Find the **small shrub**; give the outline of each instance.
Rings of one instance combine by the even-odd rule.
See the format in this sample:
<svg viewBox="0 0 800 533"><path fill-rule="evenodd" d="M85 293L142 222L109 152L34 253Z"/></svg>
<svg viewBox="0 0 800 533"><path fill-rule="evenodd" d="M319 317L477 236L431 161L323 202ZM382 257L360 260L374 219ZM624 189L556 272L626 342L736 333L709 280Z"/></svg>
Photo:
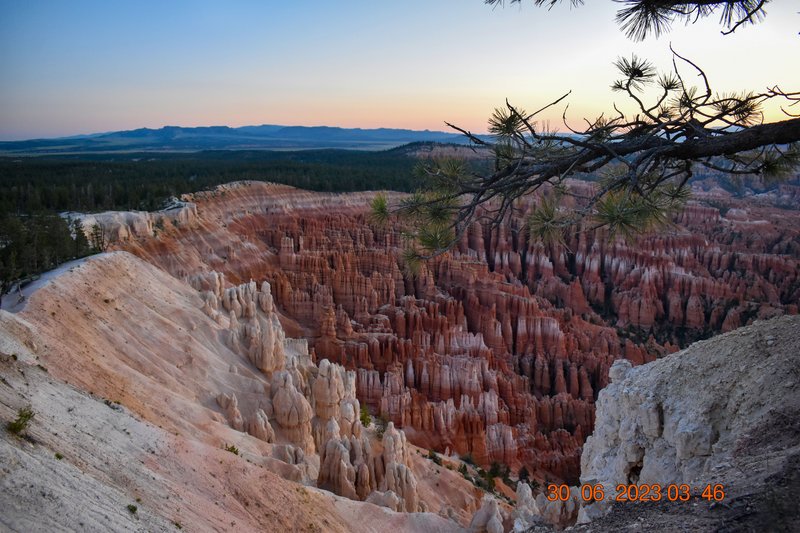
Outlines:
<svg viewBox="0 0 800 533"><path fill-rule="evenodd" d="M130 504L128 505L127 506L127 510L132 514L136 514L138 508L136 505Z"/></svg>
<svg viewBox="0 0 800 533"><path fill-rule="evenodd" d="M176 528L180 530L182 529L182 525L179 522L175 521L177 522L173 522L173 524Z"/></svg>
<svg viewBox="0 0 800 533"><path fill-rule="evenodd" d="M495 479L489 475L489 473L480 469L478 470L479 476L473 479L473 483L478 487L488 492L494 491L495 487Z"/></svg>
<svg viewBox="0 0 800 533"><path fill-rule="evenodd" d="M18 409L17 417L14 421L7 424L7 428L12 434L18 435L27 429L29 422L35 415L30 406Z"/></svg>
<svg viewBox="0 0 800 533"><path fill-rule="evenodd" d="M371 423L371 417L366 407L367 406L361 406L360 413L360 420L363 427L368 427Z"/></svg>
<svg viewBox="0 0 800 533"><path fill-rule="evenodd" d="M474 466L475 464L474 458L470 455L472 454L468 454L460 457L463 462Z"/></svg>
<svg viewBox="0 0 800 533"><path fill-rule="evenodd" d="M57 452L55 453L55 457L57 460L61 460L63 459L63 455L61 453Z"/></svg>
<svg viewBox="0 0 800 533"><path fill-rule="evenodd" d="M519 481L528 481L528 480L530 476L528 469L524 466L519 470L518 477Z"/></svg>
<svg viewBox="0 0 800 533"><path fill-rule="evenodd" d="M238 456L239 452L238 448L233 445L228 445L226 444L224 448L225 450Z"/></svg>
<svg viewBox="0 0 800 533"><path fill-rule="evenodd" d="M427 457L429 459L435 463L436 464L441 466L442 465L442 461L440 457L433 450L429 450Z"/></svg>
<svg viewBox="0 0 800 533"><path fill-rule="evenodd" d="M468 477L468 472L466 464L463 464L463 463L459 466L458 471L460 473L466 478Z"/></svg>
<svg viewBox="0 0 800 533"><path fill-rule="evenodd" d="M388 425L389 420L383 415L379 415L375 420L377 431L376 433L379 439L382 440L385 431Z"/></svg>

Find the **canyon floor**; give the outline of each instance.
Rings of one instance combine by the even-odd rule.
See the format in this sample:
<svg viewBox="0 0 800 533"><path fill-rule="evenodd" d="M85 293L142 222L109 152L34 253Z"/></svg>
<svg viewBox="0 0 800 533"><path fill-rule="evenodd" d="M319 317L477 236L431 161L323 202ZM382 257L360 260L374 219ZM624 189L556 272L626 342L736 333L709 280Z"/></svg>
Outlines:
<svg viewBox="0 0 800 533"><path fill-rule="evenodd" d="M3 302L0 319L0 419L11 422L26 405L36 412L27 430L0 439L0 524L11 530L287 531L493 531L566 524L588 517L595 521L576 527L603 532L629 526L643 530L750 530L773 519L776 531L795 520L785 492L796 486L799 425L797 388L800 214L774 206L793 190L749 204L715 189L701 191L668 231L648 236L635 245L610 240L601 232L579 231L561 251L528 240L522 228L530 203L499 229L475 224L453 251L411 275L404 266L402 227L374 225L368 215L374 193L318 194L272 184L242 182L183 197L183 203L166 212L91 214L111 238L110 252L65 266ZM507 466L512 483L523 466L537 484L719 482L729 485L730 497L719 503L580 505L551 505L539 491L514 493L498 475L494 492L485 490L486 473L494 463ZM360 421L363 406L373 422Z"/></svg>

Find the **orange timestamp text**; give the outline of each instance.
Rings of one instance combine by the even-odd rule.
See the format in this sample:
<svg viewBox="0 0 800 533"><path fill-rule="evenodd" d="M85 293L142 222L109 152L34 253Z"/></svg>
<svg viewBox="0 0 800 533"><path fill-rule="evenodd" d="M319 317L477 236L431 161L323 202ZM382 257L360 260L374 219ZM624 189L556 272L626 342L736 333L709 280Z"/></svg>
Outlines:
<svg viewBox="0 0 800 533"><path fill-rule="evenodd" d="M670 484L666 485L654 484L617 484L613 492L608 493L603 484L585 484L578 487L571 487L565 484L548 484L546 488L546 497L548 501L566 501L572 498L572 490L579 490L581 499L587 502L602 501L609 497L618 502L642 502L675 501L686 502L692 498L692 493L700 493L700 498L704 500L722 502L725 497L725 490L723 484L707 484L703 489L694 491L689 484Z"/></svg>

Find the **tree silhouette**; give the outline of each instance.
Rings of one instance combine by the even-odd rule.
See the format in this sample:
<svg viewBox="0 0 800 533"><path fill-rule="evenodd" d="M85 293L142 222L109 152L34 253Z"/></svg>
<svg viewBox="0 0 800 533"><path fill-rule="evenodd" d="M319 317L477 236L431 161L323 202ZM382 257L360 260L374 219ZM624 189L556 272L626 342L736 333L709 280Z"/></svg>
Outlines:
<svg viewBox="0 0 800 533"><path fill-rule="evenodd" d="M674 21L681 21L691 23L719 13L721 26L727 28L721 32L729 35L742 25L760 22L766 15L765 7L770 0L697 0L693 1L657 0L617 0L623 7L617 11L616 20L629 38L640 41L645 39L649 34L658 36L669 31ZM561 0L532 0L533 4L539 7L545 6L549 8L563 1ZM505 5L505 0L485 0L486 5ZM583 0L569 0L573 7L583 5ZM522 0L509 0L509 3L522 3Z"/></svg>
<svg viewBox="0 0 800 533"><path fill-rule="evenodd" d="M91 246L86 236L84 227L80 219L77 218L71 221L70 229L72 234L74 237L74 257L83 257L91 252Z"/></svg>
<svg viewBox="0 0 800 533"><path fill-rule="evenodd" d="M427 178L426 187L391 209L382 196L373 203L373 219L383 223L393 214L410 221L413 229L405 260L413 270L420 261L448 251L475 220L500 224L517 205L517 200L536 191L545 192L527 223L531 236L552 243L562 241L565 230L588 218L594 222L589 228L607 227L610 235L630 236L668 222L670 212L680 207L689 196L689 180L698 166L731 175L754 174L769 178L787 177L800 162L800 114L790 112L800 99L800 92L786 92L776 85L760 92L716 93L702 68L672 49L672 70L661 73L647 60L634 56L615 61L619 76L611 88L629 98L636 110L626 114L617 107L576 129L562 114L564 132L549 131L536 122L537 116L568 98L568 93L531 113L507 102L489 117L489 139L448 123L470 139L474 148L494 160L493 172L477 175L459 160L437 160L422 165L419 172ZM668 30L674 20L691 21L718 13L726 33L764 18L766 0L676 2L668 0L624 0L616 18L630 38L639 40ZM567 187L566 178L583 174L599 178L591 194L582 197ZM769 100L783 100L786 119L764 124L761 108ZM576 196L579 208L569 212L557 206L563 195ZM551 7L560 0L533 0L534 5ZM502 4L502 0L486 0L486 4ZM689 74L700 83L689 83Z"/></svg>
<svg viewBox="0 0 800 533"><path fill-rule="evenodd" d="M105 229L100 224L96 223L92 226L91 233L91 245L95 252L104 252L108 249L109 240Z"/></svg>

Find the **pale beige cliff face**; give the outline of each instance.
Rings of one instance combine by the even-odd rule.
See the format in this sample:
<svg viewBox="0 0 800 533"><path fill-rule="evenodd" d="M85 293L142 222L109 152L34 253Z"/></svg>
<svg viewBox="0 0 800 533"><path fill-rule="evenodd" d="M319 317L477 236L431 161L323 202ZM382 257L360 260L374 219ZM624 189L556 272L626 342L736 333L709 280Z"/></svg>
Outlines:
<svg viewBox="0 0 800 533"><path fill-rule="evenodd" d="M12 420L17 409L29 405L37 412L27 431L35 445L4 432L0 433L0 509L0 527L2 531L175 531L178 523L184 531L299 531L374 532L392 528L397 531L457 531L455 524L430 514L395 513L380 507L350 500L285 480L258 463L258 455L242 451L240 457L185 435L177 436L142 420L122 405L106 405L101 398L70 387L41 369L2 355L0 359L0 418ZM126 508L129 504L138 507L134 515Z"/></svg>
<svg viewBox="0 0 800 533"><path fill-rule="evenodd" d="M230 318L221 314L216 321L207 314L202 293L128 253L116 252L93 257L39 285L16 315L0 310L0 333L4 382L0 383L3 420L12 419L14 410L29 403L37 413L30 432L38 443L33 447L4 433L2 462L13 465L10 480L31 482L31 488L19 502L7 484L0 493L13 512L4 513L7 527L26 530L26 524L58 524L79 529L81 520L107 530L171 530L175 521L190 530L377 531L382 529L452 531L460 527L454 522L430 513L397 513L366 503L351 501L298 483L315 484L319 462L312 439L305 454L292 444L291 426L282 427L274 389L280 386L252 364L248 355L229 349ZM309 397L323 416L354 393L353 376L342 375L335 365L323 365L322 378ZM30 506L41 505L34 488L54 484L61 504L47 507L41 520L30 513ZM284 358L294 364L310 364L302 343L286 342ZM99 499L92 509L82 511L82 492ZM353 406L337 414L342 422L352 424ZM296 368L270 373L291 380ZM125 509L129 502L141 508L135 517ZM50 470L60 473L56 480L41 474ZM237 447L238 456L223 449L226 444ZM59 507L74 511L68 516L60 516ZM312 414L309 401L295 390ZM304 422L311 440L311 419ZM246 324L246 308L237 320ZM56 451L64 456L61 462L53 458ZM261 309L273 311L264 300Z"/></svg>
<svg viewBox="0 0 800 533"><path fill-rule="evenodd" d="M34 444L3 431L0 440L0 463L4 468L0 481L0 529L11 531L174 531L176 522L188 531L253 531L270 530L349 531L360 528L339 513L329 497L285 480L259 464L260 455L244 445L239 457L205 441L198 432L179 431L179 435L141 419L136 411L62 383L55 365L47 366L52 359L44 354L37 359L48 372L5 355L0 356L0 415L4 421L12 419L19 408L29 404L36 413L27 432ZM299 521L297 515L286 513L286 509L314 509ZM136 514L129 513L128 504L138 507ZM58 349L48 341L48 349Z"/></svg>

